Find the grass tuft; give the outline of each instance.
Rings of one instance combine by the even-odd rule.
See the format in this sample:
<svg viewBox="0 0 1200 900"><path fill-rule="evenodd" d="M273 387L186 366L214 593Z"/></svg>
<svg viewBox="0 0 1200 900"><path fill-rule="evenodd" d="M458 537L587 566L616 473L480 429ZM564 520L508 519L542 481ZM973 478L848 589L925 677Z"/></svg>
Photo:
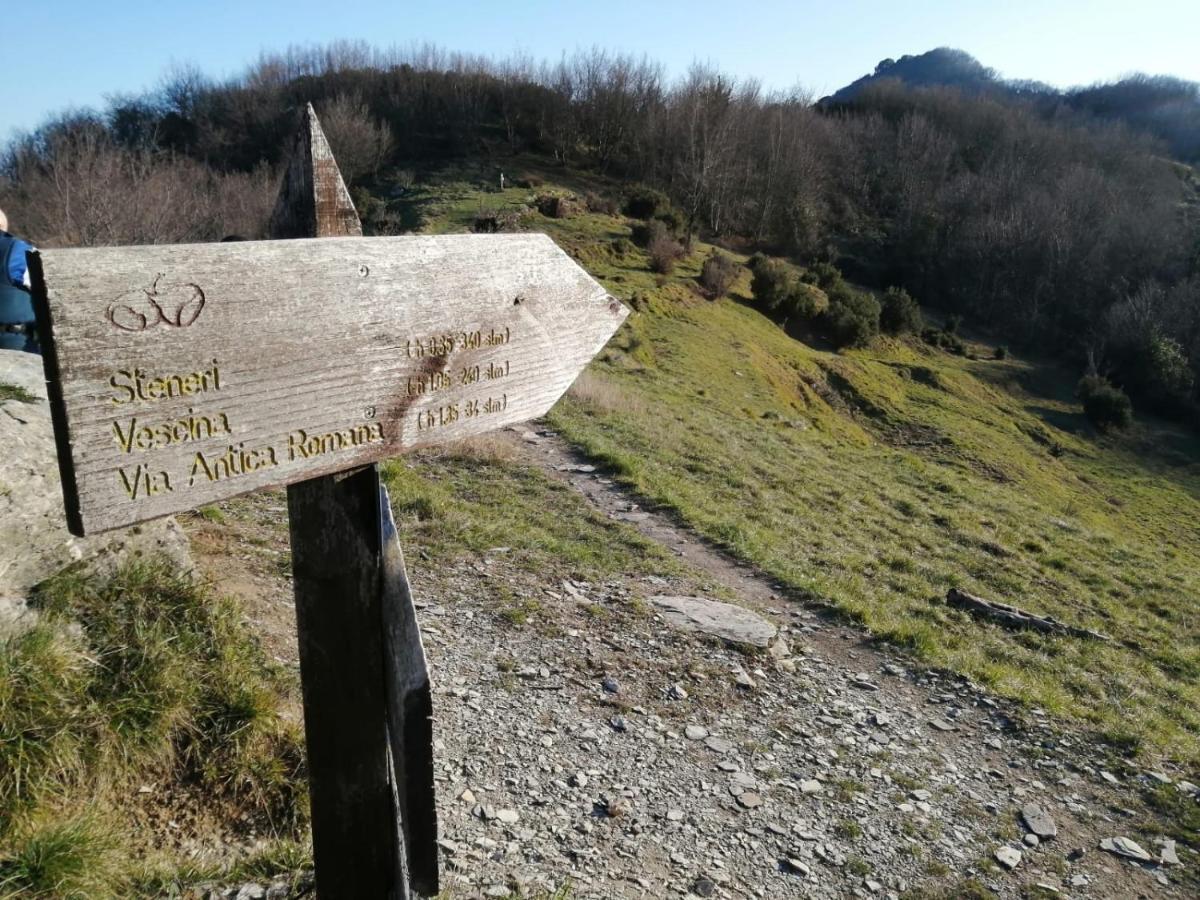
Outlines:
<svg viewBox="0 0 1200 900"><path fill-rule="evenodd" d="M307 820L307 793L301 732L279 716L288 687L281 673L267 662L233 601L215 597L206 584L174 570L166 559L127 564L105 579L74 568L38 586L30 602L41 614L34 628L0 639L0 872L34 896L102 896L120 880L96 858L120 855L129 864L139 846L129 799L134 784L150 782L206 796L206 811L238 827L255 826L262 834L299 835ZM96 824L80 815L89 809L104 809L114 816L100 843ZM87 860L87 891L72 893L75 860Z"/></svg>
<svg viewBox="0 0 1200 900"><path fill-rule="evenodd" d="M12 842L12 849L0 859L0 898L52 898L56 900L96 900L116 896L114 885L117 870L111 841L90 818L77 818L40 827L18 835Z"/></svg>

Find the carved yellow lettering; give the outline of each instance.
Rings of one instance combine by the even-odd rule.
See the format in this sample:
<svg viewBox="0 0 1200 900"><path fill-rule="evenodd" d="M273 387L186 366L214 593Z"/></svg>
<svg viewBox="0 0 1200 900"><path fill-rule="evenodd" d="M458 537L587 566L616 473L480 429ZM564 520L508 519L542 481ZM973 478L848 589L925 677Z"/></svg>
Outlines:
<svg viewBox="0 0 1200 900"><path fill-rule="evenodd" d="M124 391L127 395L123 400L120 395L113 397L111 402L115 405L121 405L135 400L137 396L136 392L132 384L122 383L122 380L132 382L134 374L126 370L120 370L110 377L109 382L110 386L120 391Z"/></svg>

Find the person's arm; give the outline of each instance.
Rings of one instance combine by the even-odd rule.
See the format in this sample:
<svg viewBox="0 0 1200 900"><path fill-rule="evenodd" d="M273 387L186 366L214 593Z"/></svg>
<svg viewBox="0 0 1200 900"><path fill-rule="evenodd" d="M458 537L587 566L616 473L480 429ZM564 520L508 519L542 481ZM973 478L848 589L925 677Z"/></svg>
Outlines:
<svg viewBox="0 0 1200 900"><path fill-rule="evenodd" d="M12 248L9 258L9 271L5 274L12 285L27 290L31 290L31 281L27 266L26 253L34 249L30 244L20 239L16 239Z"/></svg>

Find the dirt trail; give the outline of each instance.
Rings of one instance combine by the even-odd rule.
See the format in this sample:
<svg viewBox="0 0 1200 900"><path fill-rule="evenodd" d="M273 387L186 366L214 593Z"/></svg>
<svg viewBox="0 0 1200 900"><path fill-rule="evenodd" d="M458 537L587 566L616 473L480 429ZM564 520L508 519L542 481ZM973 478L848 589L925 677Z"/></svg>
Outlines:
<svg viewBox="0 0 1200 900"><path fill-rule="evenodd" d="M1049 721L1038 711L1032 716L958 677L910 670L911 661L875 644L861 629L837 623L828 610L786 598L786 588L680 525L667 513L651 510L592 464L589 458L546 428L515 428L506 433L519 458L570 484L603 514L631 525L734 593L739 604L755 609L777 622L801 621L805 654L820 660L851 685L870 672L904 673L877 683L873 699L888 710L911 710L916 718L952 724L953 731L936 727L925 736L931 747L940 746L947 754L967 759L978 770L1000 778L1005 769L1064 769L1071 773L1049 787L1034 779L1035 791L1045 791L1046 808L1063 799L1078 818L1063 827L1061 812L1056 847L1061 853L1064 838L1090 857L1091 866L1071 869L1078 885L1052 876L1034 884L1053 886L1075 896L1164 896L1174 893L1163 869L1146 869L1097 851L1099 840L1122 833L1120 819L1136 804L1125 789L1116 788L1102 776L1101 758L1091 756L1088 739ZM948 690L970 698L975 716L956 708L953 718L929 715L951 700ZM1013 797L1031 799L1035 792L1017 788ZM1131 878L1131 872L1150 873L1154 880ZM1050 867L1057 876L1064 872L1057 859ZM1060 755L1064 762L1053 763L1046 757Z"/></svg>

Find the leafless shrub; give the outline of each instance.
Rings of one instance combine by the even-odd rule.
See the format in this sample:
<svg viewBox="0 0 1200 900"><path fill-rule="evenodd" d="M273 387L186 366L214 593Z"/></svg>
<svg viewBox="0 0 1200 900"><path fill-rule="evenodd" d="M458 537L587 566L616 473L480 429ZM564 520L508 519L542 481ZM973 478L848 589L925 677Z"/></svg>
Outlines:
<svg viewBox="0 0 1200 900"><path fill-rule="evenodd" d="M603 196L590 191L585 197L585 203L589 212L611 215L616 215L620 210L620 204L615 198Z"/></svg>
<svg viewBox="0 0 1200 900"><path fill-rule="evenodd" d="M736 279L740 268L734 259L723 253L714 250L705 260L702 269L700 279L702 287L710 298L715 299L726 294Z"/></svg>
<svg viewBox="0 0 1200 900"><path fill-rule="evenodd" d="M685 253L684 247L676 240L666 235L659 235L652 239L647 249L651 270L662 275L669 275L674 269L676 263Z"/></svg>
<svg viewBox="0 0 1200 900"><path fill-rule="evenodd" d="M547 217L556 219L571 218L579 214L583 210L580 204L575 198L548 194L537 197L536 204L539 212Z"/></svg>
<svg viewBox="0 0 1200 900"><path fill-rule="evenodd" d="M31 139L13 148L5 164L10 177L0 184L0 201L21 233L46 246L78 246L202 242L233 234L248 238L263 237L277 185L265 165L250 174L221 174L196 161L147 150L132 150L116 146L102 129L75 122L54 132L39 145Z"/></svg>
<svg viewBox="0 0 1200 900"><path fill-rule="evenodd" d="M394 138L390 126L375 119L359 94L339 94L330 101L321 104L317 110L322 126L346 183L378 172L394 147Z"/></svg>

